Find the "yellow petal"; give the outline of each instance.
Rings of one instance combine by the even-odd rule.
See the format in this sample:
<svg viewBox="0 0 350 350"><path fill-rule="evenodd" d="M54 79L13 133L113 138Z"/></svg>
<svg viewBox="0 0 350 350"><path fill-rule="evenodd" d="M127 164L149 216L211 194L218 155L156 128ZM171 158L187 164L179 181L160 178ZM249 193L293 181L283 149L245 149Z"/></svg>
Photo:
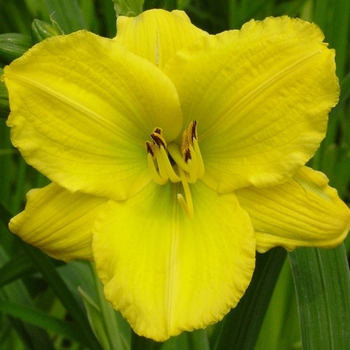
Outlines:
<svg viewBox="0 0 350 350"><path fill-rule="evenodd" d="M164 72L170 76L177 88L184 115L184 125L188 124L190 120L197 120L199 142L206 169L204 181L214 189L224 192L252 184L257 187L268 186L284 182L314 154L325 134L327 123L327 114L337 101L339 90L338 81L335 74L334 51L329 49L323 42L323 34L316 26L298 19L281 18L268 18L260 22L252 21L243 26L242 30L225 32L216 36L209 36L199 39L195 45L178 53L164 68Z"/></svg>
<svg viewBox="0 0 350 350"><path fill-rule="evenodd" d="M171 12L158 9L144 12L138 16L133 18L120 16L117 21L117 35L116 40L126 47L130 51L138 55L147 59L161 69L162 69L170 57L172 57L177 51L186 46L200 37L208 34L191 24L189 19L185 12L176 10Z"/></svg>
<svg viewBox="0 0 350 350"><path fill-rule="evenodd" d="M12 128L12 141L20 150L28 163L32 165L56 183L72 191L80 191L111 198L123 199L136 193L150 181L145 142L155 127L162 127L164 136L169 141L177 136L182 128L182 116L176 91L170 80L158 69L146 60L127 51L116 40L106 39L84 31L65 36L54 37L37 45L22 57L5 68L5 82L9 90L11 113L7 124Z"/></svg>
<svg viewBox="0 0 350 350"><path fill-rule="evenodd" d="M98 213L107 200L103 198L79 193L71 193L52 182L51 184L41 189L35 189L28 192L27 197L27 204L25 210L10 220L9 226L10 230L26 242L44 251L49 255L57 259L68 261L75 259L79 259L92 260L92 253L91 244L92 236L91 231L93 223Z"/></svg>
<svg viewBox="0 0 350 350"><path fill-rule="evenodd" d="M185 330L191 330L204 327L221 319L239 300L249 284L255 263L255 238L249 217L240 207L234 194L217 194L200 181L191 187L195 213L192 219L186 217L176 198L178 188L173 185L162 186L151 184L138 194L124 202L110 201L97 219L94 228L93 253L98 273L104 285L105 296L128 321L136 333L158 341L162 341Z"/></svg>
<svg viewBox="0 0 350 350"><path fill-rule="evenodd" d="M258 251L264 252L275 246L282 246L291 251L300 246L331 248L341 243L345 238L350 228L350 210L339 198L336 190L328 186L328 180L324 174L303 166L291 180L281 185L270 188L259 189L252 187L242 189L235 191L241 205L251 216L256 233Z"/></svg>

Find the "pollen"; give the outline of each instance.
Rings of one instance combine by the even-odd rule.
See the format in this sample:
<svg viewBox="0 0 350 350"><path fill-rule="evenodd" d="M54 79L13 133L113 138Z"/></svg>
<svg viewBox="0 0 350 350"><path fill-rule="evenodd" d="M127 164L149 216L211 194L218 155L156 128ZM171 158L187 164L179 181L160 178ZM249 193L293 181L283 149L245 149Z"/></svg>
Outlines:
<svg viewBox="0 0 350 350"><path fill-rule="evenodd" d="M156 183L160 185L166 184L169 180L173 183L177 183L181 182L184 194L178 193L177 198L186 216L190 218L194 215L193 203L191 194L190 185L194 183L204 175L204 164L198 143L197 128L197 122L193 120L183 134L181 149L177 144L173 142L168 145L163 136L162 129L158 127L154 129L150 136L152 141L146 141L146 147L149 167L151 176Z"/></svg>
<svg viewBox="0 0 350 350"><path fill-rule="evenodd" d="M196 121L192 121L189 126L187 130L185 130L183 134L181 151L182 151L183 158L187 161L192 158L191 146L193 146L193 141L198 138L197 137L197 123Z"/></svg>

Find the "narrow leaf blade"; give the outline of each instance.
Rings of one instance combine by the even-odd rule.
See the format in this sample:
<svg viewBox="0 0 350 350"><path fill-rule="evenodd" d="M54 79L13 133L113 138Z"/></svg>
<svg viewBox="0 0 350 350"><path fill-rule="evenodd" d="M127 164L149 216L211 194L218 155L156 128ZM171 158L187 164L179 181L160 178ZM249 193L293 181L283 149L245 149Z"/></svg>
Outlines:
<svg viewBox="0 0 350 350"><path fill-rule="evenodd" d="M296 288L303 349L326 349L330 350L345 349L350 345L350 279L345 249L343 244L333 249L327 250L312 248L300 248L289 254L289 258L291 265Z"/></svg>
<svg viewBox="0 0 350 350"><path fill-rule="evenodd" d="M211 346L215 350L236 350L254 349L273 291L286 256L286 252L283 248L277 247L264 254L257 254L257 259L256 268L251 283L243 297L235 309L232 309L228 315L216 326L212 339L216 342Z"/></svg>

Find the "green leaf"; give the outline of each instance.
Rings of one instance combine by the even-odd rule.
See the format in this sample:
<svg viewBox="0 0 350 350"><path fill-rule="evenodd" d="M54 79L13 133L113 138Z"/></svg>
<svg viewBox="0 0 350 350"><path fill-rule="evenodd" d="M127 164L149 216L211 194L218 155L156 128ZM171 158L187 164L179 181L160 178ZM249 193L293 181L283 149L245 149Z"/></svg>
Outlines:
<svg viewBox="0 0 350 350"><path fill-rule="evenodd" d="M96 292L93 298L82 288L78 288L80 295L83 299L84 305L87 311L89 322L96 336L99 340L103 348L103 349L118 350L129 350L130 348L128 339L130 338L130 327L125 320L118 322L118 316L121 317L106 300L103 294L103 287L97 276L93 265L91 262L91 271L94 279Z"/></svg>
<svg viewBox="0 0 350 350"><path fill-rule="evenodd" d="M89 321L91 326L103 349L111 349L109 341L105 328L101 312L99 308L83 289L79 287L79 292L83 300L85 307L87 311Z"/></svg>
<svg viewBox="0 0 350 350"><path fill-rule="evenodd" d="M212 338L214 342L211 347L216 350L231 350L236 349L238 350L253 349L258 338L264 317L277 280L287 253L283 248L277 247L264 254L257 254L257 258L256 267L249 287L236 308L232 309L216 327Z"/></svg>
<svg viewBox="0 0 350 350"><path fill-rule="evenodd" d="M329 250L313 248L300 248L289 254L297 295L299 316L301 328L302 344L304 350L324 349L331 350L348 349L350 342L350 279L348 266L344 244Z"/></svg>
<svg viewBox="0 0 350 350"><path fill-rule="evenodd" d="M47 11L51 16L52 18L66 34L82 29L86 29L87 25L86 24L81 10L79 4L78 0L71 0L67 1L57 0L45 0Z"/></svg>
<svg viewBox="0 0 350 350"><path fill-rule="evenodd" d="M161 343L158 343L150 339L140 336L133 332L132 334L131 345L131 350L160 350L161 346Z"/></svg>
<svg viewBox="0 0 350 350"><path fill-rule="evenodd" d="M190 347L191 350L210 350L210 346L208 336L207 330L205 329L200 329L189 332L188 331L188 335Z"/></svg>
<svg viewBox="0 0 350 350"><path fill-rule="evenodd" d="M143 9L144 11L149 9L158 8L162 8L169 11L173 10L177 8L177 1L175 0L145 0L144 2Z"/></svg>
<svg viewBox="0 0 350 350"><path fill-rule="evenodd" d="M111 350L127 350L131 347L127 346L129 342L126 340L127 336L124 331L126 331L122 323L117 321L118 315L109 302L105 299L103 291L103 286L101 282L98 277L94 264L91 263L91 269L94 279L95 288L97 296L98 306L101 315L100 317L103 323L105 333ZM128 324L127 329L130 330L130 326Z"/></svg>
<svg viewBox="0 0 350 350"><path fill-rule="evenodd" d="M1 266L0 271L0 287L4 286L4 285L17 279L25 276L30 273L35 271L33 264L29 261L27 257L23 252L19 252L11 257L11 259L5 264Z"/></svg>
<svg viewBox="0 0 350 350"><path fill-rule="evenodd" d="M11 329L15 331L18 339L20 339L26 349L30 350L41 349L46 349L48 350L53 349L53 345L46 332L38 328L25 323L20 320L9 315L7 315L7 320L3 323L11 325ZM16 280L9 284L0 288L0 303L4 303L6 305L9 303L14 303L24 305L28 307L34 307L34 304L31 298L31 296L24 283L20 280ZM9 260L9 256L0 244L0 265L5 265Z"/></svg>
<svg viewBox="0 0 350 350"><path fill-rule="evenodd" d="M92 349L100 350L101 346L92 332L84 310L71 292L57 271L54 264L54 259L50 258L40 250L29 245L20 240L17 236L11 234L12 238L16 241L18 247L22 248L25 255L32 262L35 267L43 276L45 280L60 300L73 319L77 328L82 335L82 339L84 339L83 345L89 346ZM7 223L12 216L4 206L0 204L0 219L6 223ZM4 231L3 235L10 234L8 231Z"/></svg>
<svg viewBox="0 0 350 350"><path fill-rule="evenodd" d="M209 340L208 333L207 329L200 329L190 332L184 332L177 336L171 337L166 341L162 343L157 342L147 338L140 336L133 332L132 337L131 346L131 350L210 350L210 345Z"/></svg>
<svg viewBox="0 0 350 350"><path fill-rule="evenodd" d="M17 58L21 56L33 45L31 37L27 35L19 33L8 33L6 34L0 34L0 62L3 64L8 64Z"/></svg>
<svg viewBox="0 0 350 350"><path fill-rule="evenodd" d="M95 337L92 333L86 316L80 306L80 305L69 290L64 282L56 270L52 259L38 249L32 247L27 244L23 243L23 249L30 258L36 267L43 275L46 281L50 286L75 321L77 326L82 334L84 341L84 345L88 345L92 349L101 349L100 345Z"/></svg>
<svg viewBox="0 0 350 350"><path fill-rule="evenodd" d="M51 316L44 312L25 305L21 304L14 303L7 300L0 300L0 311L6 314L8 314L23 321L27 323L55 333L63 336L82 344L84 344L84 339L82 333L77 331L76 327L74 325Z"/></svg>
<svg viewBox="0 0 350 350"><path fill-rule="evenodd" d="M10 112L9 106L8 93L7 89L3 81L0 80L0 117L2 117L7 118ZM3 70L0 66L0 77L1 77L3 73Z"/></svg>
<svg viewBox="0 0 350 350"><path fill-rule="evenodd" d="M277 282L265 316L258 340L253 350L279 349L288 350L301 350L301 341L299 319L297 309L297 304L293 278L289 261L287 258L285 261Z"/></svg>

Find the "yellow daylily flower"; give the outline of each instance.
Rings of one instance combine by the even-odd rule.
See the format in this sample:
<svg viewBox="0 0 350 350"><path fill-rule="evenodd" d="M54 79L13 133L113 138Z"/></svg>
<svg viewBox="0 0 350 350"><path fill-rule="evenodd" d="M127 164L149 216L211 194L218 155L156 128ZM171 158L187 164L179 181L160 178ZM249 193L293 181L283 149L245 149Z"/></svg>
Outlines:
<svg viewBox="0 0 350 350"><path fill-rule="evenodd" d="M118 33L115 39L106 39L85 31L52 38L38 44L4 70L4 80L9 90L11 113L8 120L12 141L27 161L52 181L46 188L29 191L26 209L10 221L10 231L56 258L65 260L82 259L94 261L107 299L129 322L136 333L160 341L186 330L201 328L218 321L238 303L250 282L254 268L256 250L263 252L279 244L290 250L300 246L334 247L343 241L350 227L350 213L324 175L304 166L314 154L325 135L329 110L337 103L339 88L335 72L334 51L327 48L320 30L314 25L301 20L284 17L249 22L241 28L212 36L193 26L183 11L150 10L134 18L118 17Z"/></svg>

